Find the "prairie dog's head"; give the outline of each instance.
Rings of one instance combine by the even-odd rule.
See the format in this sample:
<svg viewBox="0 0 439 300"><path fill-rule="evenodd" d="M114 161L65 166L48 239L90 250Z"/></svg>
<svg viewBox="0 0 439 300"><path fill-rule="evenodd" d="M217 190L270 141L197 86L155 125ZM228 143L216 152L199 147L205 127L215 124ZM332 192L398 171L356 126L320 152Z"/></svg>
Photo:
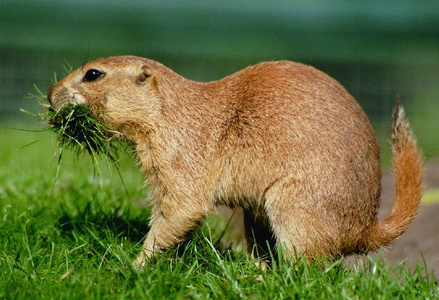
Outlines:
<svg viewBox="0 0 439 300"><path fill-rule="evenodd" d="M82 105L88 106L92 111L95 117L99 119L107 125L123 132L125 127L153 125L159 116L161 103L154 71L149 60L143 58L130 56L120 56L95 60L77 69L50 88L47 97L52 107L57 110L67 104Z"/></svg>

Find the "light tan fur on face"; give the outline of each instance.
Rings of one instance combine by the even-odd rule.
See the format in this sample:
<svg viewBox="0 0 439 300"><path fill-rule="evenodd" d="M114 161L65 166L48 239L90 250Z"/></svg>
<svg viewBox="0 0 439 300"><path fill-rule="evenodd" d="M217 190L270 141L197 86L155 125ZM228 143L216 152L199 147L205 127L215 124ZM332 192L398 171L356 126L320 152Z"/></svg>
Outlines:
<svg viewBox="0 0 439 300"><path fill-rule="evenodd" d="M133 143L143 170L148 175L147 184L152 188L150 196L153 209L150 221L151 228L145 239L143 251L134 263L140 268L150 256L164 250L185 239L218 204L243 208L247 237L250 247L256 243L263 248L266 243L282 245L292 253L296 251L309 257L320 256L336 256L373 250L399 236L413 220L421 197L422 159L401 109L397 106L394 118L394 160L397 191L394 210L384 222L377 220L380 192L380 171L379 148L368 118L353 97L336 81L320 71L306 65L285 61L263 63L250 67L215 82L203 83L187 80L157 62L143 58L122 56L96 60L75 71L50 89L48 97L55 109L69 103L85 104L90 107L97 118L120 132ZM106 73L100 80L85 83L82 79L89 68Z"/></svg>

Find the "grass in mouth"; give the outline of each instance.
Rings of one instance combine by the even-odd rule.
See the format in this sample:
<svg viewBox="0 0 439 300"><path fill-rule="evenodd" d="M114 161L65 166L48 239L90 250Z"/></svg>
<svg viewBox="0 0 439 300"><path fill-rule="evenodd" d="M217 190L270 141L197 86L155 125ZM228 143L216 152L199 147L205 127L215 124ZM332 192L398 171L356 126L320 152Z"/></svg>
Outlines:
<svg viewBox="0 0 439 300"><path fill-rule="evenodd" d="M30 95L36 100L46 109L41 113L34 113L22 110L24 112L43 121L49 131L54 132L57 138L58 167L62 158L62 154L64 149L72 150L77 157L85 153L89 154L93 159L96 166L97 164L99 155L115 165L119 160L122 148L121 143L116 141L120 133L108 126L102 123L93 116L91 109L84 105L78 105L68 104L57 110L44 103L47 99L45 94L43 93L35 86L38 95Z"/></svg>
<svg viewBox="0 0 439 300"><path fill-rule="evenodd" d="M59 110L55 110L50 108L38 117L47 120L49 126L49 130L55 133L58 138L58 149L69 149L75 152L78 157L83 153L87 153L94 157L97 155L102 155L108 158L113 162L117 162L119 155L119 147L113 141L118 133L111 128L94 118L90 109L83 105L74 105L70 104L63 107Z"/></svg>

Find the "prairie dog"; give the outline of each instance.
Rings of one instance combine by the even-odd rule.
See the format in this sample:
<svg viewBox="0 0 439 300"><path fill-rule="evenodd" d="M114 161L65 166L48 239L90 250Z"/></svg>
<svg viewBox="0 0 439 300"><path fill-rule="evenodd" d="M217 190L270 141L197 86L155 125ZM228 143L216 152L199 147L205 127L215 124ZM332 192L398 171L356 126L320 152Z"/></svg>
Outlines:
<svg viewBox="0 0 439 300"><path fill-rule="evenodd" d="M158 62L140 57L121 56L95 60L78 69L50 88L47 99L56 110L67 104L82 104L90 107L96 118L118 131L133 144L151 190L152 213L150 219L150 229L144 241L143 250L133 264L140 268L145 264L148 258L184 240L217 205L243 208L246 235L250 246L282 245L290 253L298 252L308 257L330 257L372 251L400 236L411 223L415 216L422 192L422 158L401 107L396 106L393 118L393 160L396 183L395 203L392 212L383 222L376 217L380 202L380 170L379 147L369 120L357 102L336 80L310 66L287 61L267 62L248 67L221 80L205 83L188 80Z"/></svg>

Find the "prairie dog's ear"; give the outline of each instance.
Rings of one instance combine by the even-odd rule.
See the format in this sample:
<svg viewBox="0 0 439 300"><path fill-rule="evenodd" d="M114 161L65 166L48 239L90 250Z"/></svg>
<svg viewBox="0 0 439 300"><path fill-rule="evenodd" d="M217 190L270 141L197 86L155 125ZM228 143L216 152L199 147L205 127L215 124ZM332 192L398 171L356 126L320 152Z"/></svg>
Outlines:
<svg viewBox="0 0 439 300"><path fill-rule="evenodd" d="M152 75L152 71L150 67L146 65L143 65L141 69L142 72L139 77L139 81L141 82L145 82L147 78L151 77Z"/></svg>

